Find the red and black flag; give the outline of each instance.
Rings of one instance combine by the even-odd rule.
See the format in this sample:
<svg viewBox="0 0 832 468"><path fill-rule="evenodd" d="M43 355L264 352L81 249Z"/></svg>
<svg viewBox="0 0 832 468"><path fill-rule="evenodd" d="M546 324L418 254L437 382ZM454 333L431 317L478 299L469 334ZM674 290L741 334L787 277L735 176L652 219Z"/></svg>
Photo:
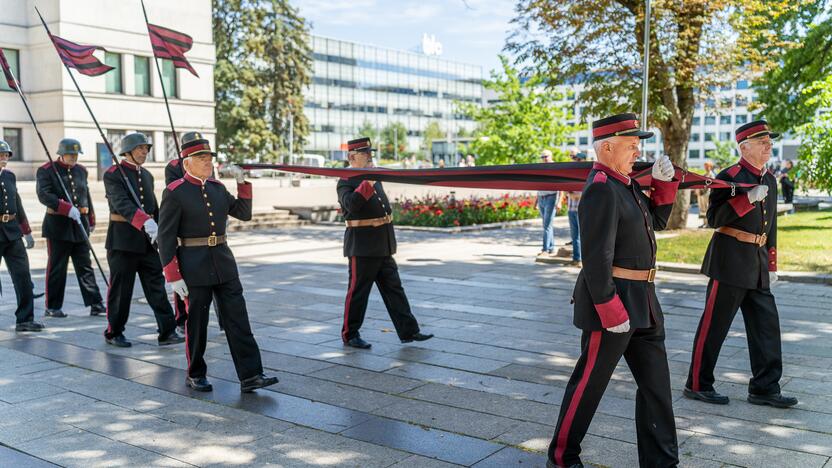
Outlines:
<svg viewBox="0 0 832 468"><path fill-rule="evenodd" d="M67 67L74 68L80 73L89 76L98 76L106 73L114 68L100 62L93 54L97 50L107 51L103 47L88 45L81 45L51 34L49 35L56 49L61 60Z"/></svg>
<svg viewBox="0 0 832 468"><path fill-rule="evenodd" d="M176 68L184 68L191 72L194 76L200 77L188 61L184 54L192 48L193 40L189 35L160 26L147 23L148 30L154 54L158 58L171 60Z"/></svg>
<svg viewBox="0 0 832 468"><path fill-rule="evenodd" d="M2 48L0 48L0 67L2 67L3 73L7 82L8 86L13 90L18 90L15 84L15 80L5 55L3 52Z"/></svg>

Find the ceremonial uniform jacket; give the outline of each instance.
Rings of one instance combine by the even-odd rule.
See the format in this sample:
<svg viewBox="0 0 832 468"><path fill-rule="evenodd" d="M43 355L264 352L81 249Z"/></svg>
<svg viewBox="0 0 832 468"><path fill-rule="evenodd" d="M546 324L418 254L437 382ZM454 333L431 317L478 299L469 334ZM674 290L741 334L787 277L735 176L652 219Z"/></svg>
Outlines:
<svg viewBox="0 0 832 468"><path fill-rule="evenodd" d="M726 284L748 289L769 288L769 271L777 271L776 250L777 224L777 182L774 176L765 169L760 171L742 158L738 163L720 172L716 178L730 182L757 184L764 184L768 186L768 193L766 198L760 202L750 203L747 196L748 188L737 188L733 197L730 189L712 190L707 215L708 225L715 228L726 226L754 234L767 235L766 244L761 246L740 241L733 237L722 233L714 232L704 258L701 272L711 278Z"/></svg>
<svg viewBox="0 0 832 468"><path fill-rule="evenodd" d="M184 177L184 170L181 163L180 159L176 158L169 161L165 168L165 184L168 185L176 180L180 179Z"/></svg>
<svg viewBox="0 0 832 468"><path fill-rule="evenodd" d="M337 185L338 198L345 220L356 220L381 218L392 214L391 206L380 181L372 184L366 181L353 181L345 179L340 179ZM397 247L393 224L392 222L377 226L347 227L345 232L343 252L345 257L360 256L380 257L394 255Z"/></svg>
<svg viewBox="0 0 832 468"><path fill-rule="evenodd" d="M600 330L618 325L629 319L631 328L646 328L663 323L662 311L656 296L654 283L612 277L612 266L636 270L648 270L656 268L656 245L654 230L663 230L670 215L679 182L652 181L649 198L638 183L602 164L594 163L582 194L579 212L583 267L580 273L573 293L575 326L584 330Z"/></svg>
<svg viewBox="0 0 832 468"><path fill-rule="evenodd" d="M159 215L158 246L166 280L169 284L183 278L188 286L210 286L224 283L239 277L236 262L227 243L219 243L214 246L179 246L178 238L207 238L211 236L225 236L228 215L247 222L252 217L252 187L250 183L238 184L238 197L232 196L220 181L210 178L203 182L187 173L184 177L169 184L163 193Z"/></svg>
<svg viewBox="0 0 832 468"><path fill-rule="evenodd" d="M16 187L16 176L9 169L0 170L0 221L7 218L7 222L0 222L0 242L7 242L16 241L26 234L30 234L31 230L23 206L22 201Z"/></svg>
<svg viewBox="0 0 832 468"><path fill-rule="evenodd" d="M158 204L154 192L154 179L150 172L139 166L123 161L121 166L132 188L142 205L138 206L134 198L128 190L123 177L117 166L113 165L105 172L103 179L111 217L115 215L122 217L127 221L115 221L111 219L108 228L105 248L109 250L116 250L142 254L155 250L151 245L148 237L143 229L144 224L149 218L158 221Z"/></svg>
<svg viewBox="0 0 832 468"><path fill-rule="evenodd" d="M60 161L56 161L54 165L72 199L72 203L69 202L52 168L53 162L47 162L38 169L36 175L36 189L39 201L49 209L53 210L54 214L46 213L43 222L43 237L48 239L75 242L85 242L85 238L79 230L77 223L67 216L73 204L82 212L81 220L87 233L95 224L95 215L88 185L88 174L86 168L80 164L75 164L71 168Z"/></svg>

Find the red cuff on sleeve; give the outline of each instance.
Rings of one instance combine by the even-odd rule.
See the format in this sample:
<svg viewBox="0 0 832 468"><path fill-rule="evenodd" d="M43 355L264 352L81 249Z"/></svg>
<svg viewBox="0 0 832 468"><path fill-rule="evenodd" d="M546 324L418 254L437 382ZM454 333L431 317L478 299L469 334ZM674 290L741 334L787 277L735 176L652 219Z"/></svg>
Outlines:
<svg viewBox="0 0 832 468"><path fill-rule="evenodd" d="M26 235L31 234L31 229L29 224L28 221L24 220L25 221L20 222L20 227L23 234Z"/></svg>
<svg viewBox="0 0 832 468"><path fill-rule="evenodd" d="M91 206L88 213L88 222L90 226L91 227L95 227L96 223L95 213L94 212Z"/></svg>
<svg viewBox="0 0 832 468"><path fill-rule="evenodd" d="M166 282L171 283L183 279L179 270L178 258L174 257L163 269L164 277L165 275Z"/></svg>
<svg viewBox="0 0 832 468"><path fill-rule="evenodd" d="M651 183L651 199L653 206L659 206L671 204L675 201L675 197L678 190L679 182L677 181L661 181L654 178Z"/></svg>
<svg viewBox="0 0 832 468"><path fill-rule="evenodd" d="M144 223L151 217L142 210L137 210L134 215L134 216L130 222L131 225L138 230L142 230Z"/></svg>
<svg viewBox="0 0 832 468"><path fill-rule="evenodd" d="M777 255L776 248L772 247L768 249L768 271L777 272Z"/></svg>
<svg viewBox="0 0 832 468"><path fill-rule="evenodd" d="M595 304L596 310L600 318L602 326L605 328L610 328L620 325L630 318L619 296L616 293L611 300L602 304Z"/></svg>
<svg viewBox="0 0 832 468"><path fill-rule="evenodd" d="M747 194L743 193L736 196L730 199L729 203L732 207L738 216L742 217L749 212L754 209L754 205L749 202Z"/></svg>
<svg viewBox="0 0 832 468"><path fill-rule="evenodd" d="M359 186L355 191L359 193L366 199L364 200L369 200L375 192L372 184L365 180Z"/></svg>
<svg viewBox="0 0 832 468"><path fill-rule="evenodd" d="M253 199L252 192L252 184L246 181L245 183L237 185L237 197L241 199Z"/></svg>
<svg viewBox="0 0 832 468"><path fill-rule="evenodd" d="M72 204L64 200L58 200L58 204L57 213L64 216L68 216L68 214L72 207Z"/></svg>

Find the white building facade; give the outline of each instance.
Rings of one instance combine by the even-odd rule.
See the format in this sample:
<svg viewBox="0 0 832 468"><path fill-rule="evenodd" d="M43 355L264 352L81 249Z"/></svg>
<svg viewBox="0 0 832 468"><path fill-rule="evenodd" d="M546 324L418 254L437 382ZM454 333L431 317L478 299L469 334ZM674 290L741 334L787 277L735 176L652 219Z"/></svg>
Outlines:
<svg viewBox="0 0 832 468"><path fill-rule="evenodd" d="M37 5L53 34L80 44L103 46L106 50L95 54L102 62L117 68L102 76L89 77L73 72L93 111L115 149L124 135L140 130L151 137L154 144L148 166L158 170L169 159L177 156L164 103L161 85L154 60L140 3L108 0L0 0L3 19L0 23L0 44L17 75L48 148L54 157L60 138L69 137L80 140L84 153L80 159L94 177L109 165L110 157L90 116L40 22L34 9ZM145 0L150 22L188 34L194 39L193 48L186 55L200 78L184 70L174 69L170 61L160 61L177 134L196 129L203 133L213 142L215 137L213 73L215 51L212 35L212 0ZM35 170L47 159L18 95L0 79L0 137L9 142L16 152L10 166L21 179L32 178Z"/></svg>

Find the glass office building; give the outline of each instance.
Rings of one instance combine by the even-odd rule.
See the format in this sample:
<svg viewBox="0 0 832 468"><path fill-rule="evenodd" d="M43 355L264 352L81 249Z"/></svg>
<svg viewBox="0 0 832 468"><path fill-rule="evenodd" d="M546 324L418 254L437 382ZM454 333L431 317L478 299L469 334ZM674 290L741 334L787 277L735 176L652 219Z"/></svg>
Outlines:
<svg viewBox="0 0 832 468"><path fill-rule="evenodd" d="M391 123L402 122L408 133L398 137L407 139L407 151L419 151L423 143L423 132L430 122L438 122L443 131L450 129L452 137L462 130L470 133L475 127L475 123L456 112L455 101L483 104L482 67L450 61L436 57L413 52L397 50L311 35L314 65L312 82L305 94L305 113L310 122L310 133L304 151L329 155L355 136L361 127L368 121L379 132Z"/></svg>

